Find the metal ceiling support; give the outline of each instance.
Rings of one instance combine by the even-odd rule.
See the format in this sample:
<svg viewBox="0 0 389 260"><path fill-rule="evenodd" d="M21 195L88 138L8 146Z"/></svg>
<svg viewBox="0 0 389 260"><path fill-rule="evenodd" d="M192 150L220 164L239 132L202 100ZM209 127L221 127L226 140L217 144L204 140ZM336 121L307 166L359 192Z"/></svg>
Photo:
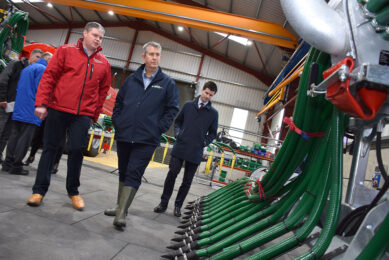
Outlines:
<svg viewBox="0 0 389 260"><path fill-rule="evenodd" d="M194 1L190 0L171 0L174 2L187 5L203 8L211 9L211 10L213 9L205 5L203 5ZM205 3L207 2L206 0Z"/></svg>
<svg viewBox="0 0 389 260"><path fill-rule="evenodd" d="M123 22L123 21L118 14L115 14L116 18L121 22Z"/></svg>
<svg viewBox="0 0 389 260"><path fill-rule="evenodd" d="M138 34L138 30L135 30L135 33L133 37L129 53L125 66L125 69L128 69L129 67L130 62L132 58L134 48L137 40Z"/></svg>
<svg viewBox="0 0 389 260"><path fill-rule="evenodd" d="M104 21L103 17L101 16L97 10L94 10L95 13L101 21Z"/></svg>
<svg viewBox="0 0 389 260"><path fill-rule="evenodd" d="M256 42L254 42L254 46L256 50L260 60L263 67L264 72L267 74L268 74L268 73L265 66L262 56L257 46Z"/></svg>
<svg viewBox="0 0 389 260"><path fill-rule="evenodd" d="M119 22L109 23L100 23L105 27L122 27L127 26L133 29L138 30L146 30L151 31L164 37L179 43L183 45L206 55L222 62L245 72L252 75L258 79L268 87L273 81L275 79L261 72L243 65L241 63L228 59L224 56L214 52L208 48L204 48L191 42L169 33L161 30L153 26L141 21L129 21L124 23ZM50 24L44 25L30 25L29 29L62 29L70 27L68 24ZM75 24L71 24L72 28L83 28L85 25L85 23L79 23Z"/></svg>
<svg viewBox="0 0 389 260"><path fill-rule="evenodd" d="M231 35L229 34L227 34L226 36L218 41L210 47L208 48L212 49L221 43L225 40L229 38L228 37Z"/></svg>
<svg viewBox="0 0 389 260"><path fill-rule="evenodd" d="M262 21L255 19L206 9L169 2L153 0L144 0L140 1L134 0L111 0L107 1L93 0L44 0L48 2L102 11L106 12L111 10L119 14L146 19L182 25L200 29L235 34L255 40L278 46L294 49L297 45L297 38L279 24Z"/></svg>
<svg viewBox="0 0 389 260"><path fill-rule="evenodd" d="M68 23L70 22L62 13L57 7L53 5L53 9Z"/></svg>
<svg viewBox="0 0 389 260"><path fill-rule="evenodd" d="M64 44L68 44L69 42L71 32L72 28L70 27L69 26L67 33Z"/></svg>
<svg viewBox="0 0 389 260"><path fill-rule="evenodd" d="M199 80L199 79L201 72L202 68L205 55L203 54L202 53L199 66L198 71L196 75L196 82L200 81Z"/></svg>
<svg viewBox="0 0 389 260"><path fill-rule="evenodd" d="M86 23L87 21L83 16L78 10L77 8L73 7L71 8L79 15L82 20Z"/></svg>
<svg viewBox="0 0 389 260"><path fill-rule="evenodd" d="M69 6L69 10L71 18L71 23L75 22L74 21L73 12L72 11L72 7Z"/></svg>

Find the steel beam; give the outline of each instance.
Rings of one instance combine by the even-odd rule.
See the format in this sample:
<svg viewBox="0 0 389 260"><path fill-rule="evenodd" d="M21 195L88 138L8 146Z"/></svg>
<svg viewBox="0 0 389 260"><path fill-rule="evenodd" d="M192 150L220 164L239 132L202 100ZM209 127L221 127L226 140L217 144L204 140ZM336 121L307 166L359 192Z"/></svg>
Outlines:
<svg viewBox="0 0 389 260"><path fill-rule="evenodd" d="M230 33L273 45L294 49L297 45L297 39L294 35L278 24L259 20L252 18L196 7L169 2L153 0L109 0L104 1L96 0L44 0L48 2L107 12L111 10L118 14L146 19L168 23L177 24L200 29L210 31Z"/></svg>

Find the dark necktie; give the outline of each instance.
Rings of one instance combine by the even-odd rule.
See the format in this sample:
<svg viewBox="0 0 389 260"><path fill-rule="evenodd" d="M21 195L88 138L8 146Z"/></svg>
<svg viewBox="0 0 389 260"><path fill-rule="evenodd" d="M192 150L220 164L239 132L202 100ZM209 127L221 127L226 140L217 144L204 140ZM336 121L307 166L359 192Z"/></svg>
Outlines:
<svg viewBox="0 0 389 260"><path fill-rule="evenodd" d="M204 106L204 103L200 103L200 108L201 110Z"/></svg>

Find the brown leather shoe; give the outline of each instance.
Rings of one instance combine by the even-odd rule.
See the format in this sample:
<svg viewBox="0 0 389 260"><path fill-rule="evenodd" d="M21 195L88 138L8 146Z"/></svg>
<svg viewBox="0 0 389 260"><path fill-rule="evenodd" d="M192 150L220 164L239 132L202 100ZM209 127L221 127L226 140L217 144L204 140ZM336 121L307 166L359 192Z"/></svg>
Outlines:
<svg viewBox="0 0 389 260"><path fill-rule="evenodd" d="M69 196L72 200L72 204L75 209L78 210L83 210L85 206L84 200L82 199L80 195L75 195L73 196L69 195Z"/></svg>
<svg viewBox="0 0 389 260"><path fill-rule="evenodd" d="M35 193L27 200L27 204L30 206L38 206L40 205L43 198L43 196L41 194Z"/></svg>

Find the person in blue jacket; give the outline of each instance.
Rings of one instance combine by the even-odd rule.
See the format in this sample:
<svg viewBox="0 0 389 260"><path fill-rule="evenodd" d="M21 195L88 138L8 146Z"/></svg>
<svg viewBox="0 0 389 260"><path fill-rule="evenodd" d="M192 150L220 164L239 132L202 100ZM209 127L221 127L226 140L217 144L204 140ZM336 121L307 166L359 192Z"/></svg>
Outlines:
<svg viewBox="0 0 389 260"><path fill-rule="evenodd" d="M217 109L213 108L210 101L217 91L217 85L211 81L207 81L203 87L201 93L195 100L186 102L183 106L176 119L174 125L174 130L176 138L171 154L171 159L169 165L169 171L166 178L160 204L153 211L159 214L167 210L168 203L174 188L176 178L180 171L185 160L185 167L183 180L178 192L175 202L174 215L180 218L181 214L181 208L188 193L195 173L201 161L203 153L203 148L207 146L216 138L218 123L218 114Z"/></svg>
<svg viewBox="0 0 389 260"><path fill-rule="evenodd" d="M143 47L144 51L142 57L145 63L127 78L119 90L115 103L112 119L113 124L115 128L115 138L117 142L117 148L119 175L119 182L117 204L114 208L105 210L105 214L109 216L115 216L113 224L120 229L126 225L125 216L140 185L142 177L155 149L160 143L160 138L161 134L168 130L172 123L179 109L179 100L178 91L174 82L170 77L163 73L159 65L161 57L161 44L154 42L148 42Z"/></svg>
<svg viewBox="0 0 389 260"><path fill-rule="evenodd" d="M35 98L40 79L48 63L52 56L52 53L47 52L42 55L40 59L33 64L28 66L21 72L16 91L16 95L14 109L12 117L12 130L7 144L6 157L3 163L2 168L3 171L7 171L11 174L22 175L27 175L29 172L22 167L23 165L22 161L28 150L36 128L40 126L42 122L34 113L35 109Z"/></svg>

